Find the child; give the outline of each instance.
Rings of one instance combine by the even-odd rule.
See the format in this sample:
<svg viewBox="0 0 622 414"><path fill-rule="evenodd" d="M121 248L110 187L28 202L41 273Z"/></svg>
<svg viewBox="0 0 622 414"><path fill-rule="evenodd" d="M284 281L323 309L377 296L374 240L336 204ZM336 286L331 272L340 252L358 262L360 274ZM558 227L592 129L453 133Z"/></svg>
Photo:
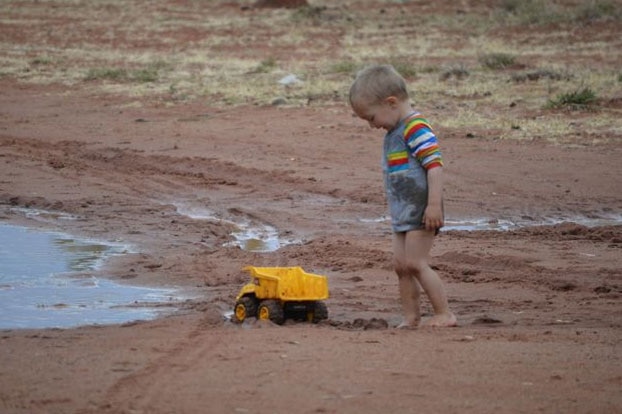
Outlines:
<svg viewBox="0 0 622 414"><path fill-rule="evenodd" d="M428 263L429 254L436 234L443 225L442 190L442 159L437 140L428 123L420 114L412 109L405 81L401 75L390 65L372 65L360 71L350 89L349 100L356 115L369 123L371 127L385 129L383 160L384 181L394 234L393 249L395 270L399 280L399 289L404 319L398 328L416 328L420 322L420 293L421 287L429 298L435 314L425 325L437 327L454 326L458 323L454 314L449 310L447 298L441 279Z"/></svg>

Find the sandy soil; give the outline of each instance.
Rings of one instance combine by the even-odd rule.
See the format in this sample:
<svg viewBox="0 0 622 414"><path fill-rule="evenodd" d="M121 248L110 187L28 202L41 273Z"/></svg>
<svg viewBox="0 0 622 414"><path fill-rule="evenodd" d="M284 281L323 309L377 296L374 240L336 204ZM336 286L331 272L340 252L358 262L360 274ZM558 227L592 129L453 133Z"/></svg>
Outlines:
<svg viewBox="0 0 622 414"><path fill-rule="evenodd" d="M391 271L390 240L379 167L380 134L353 117L344 102L296 109L276 106L213 107L194 100L166 107L148 99L140 109L127 104L135 98L98 94L76 87L30 85L7 78L0 79L0 212L2 221L67 231L74 234L130 243L140 252L112 259L100 274L125 283L183 288L190 296L174 314L152 321L71 329L0 331L0 412L9 413L404 413L408 412L513 413L553 412L586 413L622 412L622 370L620 341L622 330L622 225L614 224L621 211L622 147L613 139L596 146L549 144L541 140L523 141L496 140L481 130L472 135L438 126L446 161L446 209L449 222L483 220L491 225L489 231L442 231L433 250L433 264L446 282L451 306L459 320L458 328L396 331L399 315L396 279ZM239 326L224 319L247 276L241 269L246 266L299 266L330 278L329 321L317 325L289 322L282 326L252 321ZM230 245L232 228L228 221L272 225L289 244L269 253L250 252ZM72 214L77 220L33 220L14 208L23 207ZM531 225L505 231L493 229L507 221ZM210 212L212 219L190 218L188 211ZM585 226L606 219L607 225Z"/></svg>

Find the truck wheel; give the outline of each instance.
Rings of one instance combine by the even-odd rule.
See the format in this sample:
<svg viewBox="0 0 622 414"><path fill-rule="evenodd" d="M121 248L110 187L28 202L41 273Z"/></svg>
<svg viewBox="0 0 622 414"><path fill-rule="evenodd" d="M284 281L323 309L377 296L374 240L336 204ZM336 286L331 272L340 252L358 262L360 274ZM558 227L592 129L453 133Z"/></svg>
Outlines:
<svg viewBox="0 0 622 414"><path fill-rule="evenodd" d="M259 305L258 312L257 310L258 319L263 320L269 320L279 325L283 324L285 320L283 308L279 302L275 300L263 300Z"/></svg>
<svg viewBox="0 0 622 414"><path fill-rule="evenodd" d="M319 321L324 320L328 319L328 310L326 304L323 302L319 301L314 303L313 310L311 318L310 317L311 322L316 323L321 322Z"/></svg>
<svg viewBox="0 0 622 414"><path fill-rule="evenodd" d="M246 318L251 317L257 317L257 301L252 297L246 296L239 299L236 303L234 310L234 317L237 322L242 323Z"/></svg>

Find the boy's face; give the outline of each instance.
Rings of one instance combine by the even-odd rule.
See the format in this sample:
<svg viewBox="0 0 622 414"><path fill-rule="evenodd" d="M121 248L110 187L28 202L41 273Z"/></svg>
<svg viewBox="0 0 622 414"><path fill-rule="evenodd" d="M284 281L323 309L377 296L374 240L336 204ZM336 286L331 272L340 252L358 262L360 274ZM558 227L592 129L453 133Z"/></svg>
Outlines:
<svg viewBox="0 0 622 414"><path fill-rule="evenodd" d="M388 131L394 128L398 123L401 118L401 113L395 97L390 97L379 103L371 104L359 102L356 103L352 106L355 113L358 117L368 122L371 128L381 128Z"/></svg>

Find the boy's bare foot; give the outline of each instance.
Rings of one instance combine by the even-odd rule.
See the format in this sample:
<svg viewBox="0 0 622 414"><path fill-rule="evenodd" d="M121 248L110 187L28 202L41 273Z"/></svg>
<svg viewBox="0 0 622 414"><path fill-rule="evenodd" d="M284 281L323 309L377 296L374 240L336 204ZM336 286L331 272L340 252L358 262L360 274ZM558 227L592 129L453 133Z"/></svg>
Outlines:
<svg viewBox="0 0 622 414"><path fill-rule="evenodd" d="M425 326L430 327L452 327L457 326L457 319L455 315L450 312L439 314L434 316L425 322Z"/></svg>
<svg viewBox="0 0 622 414"><path fill-rule="evenodd" d="M404 321L397 326L396 329L400 329L411 330L417 329L419 324L415 322L408 322Z"/></svg>

